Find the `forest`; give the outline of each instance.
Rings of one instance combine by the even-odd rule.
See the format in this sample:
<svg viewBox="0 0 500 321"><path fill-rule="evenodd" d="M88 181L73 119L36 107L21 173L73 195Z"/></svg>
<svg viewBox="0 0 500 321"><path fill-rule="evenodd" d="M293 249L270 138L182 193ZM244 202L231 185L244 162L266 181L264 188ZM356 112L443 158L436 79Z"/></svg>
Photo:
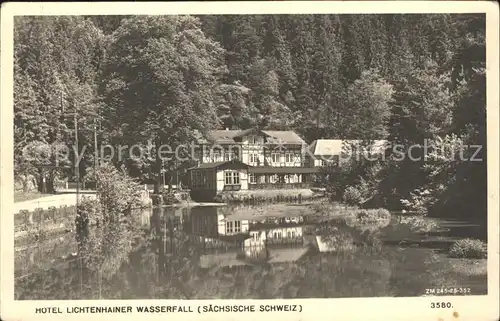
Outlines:
<svg viewBox="0 0 500 321"><path fill-rule="evenodd" d="M71 153L68 163L54 164L54 150L75 145L75 123L78 131L78 149L87 149L79 165L82 178L92 180L95 148L107 144L170 146L192 142L207 129L244 129L252 127L294 130L309 143L318 138L369 140L385 139L394 144L418 145L414 152L421 154L423 141L428 140L454 155L459 153L457 146L483 146L475 157L483 161L476 162L431 153L420 161L396 160L389 154L379 162L355 161L341 169L335 169L335 178L325 184L333 195L350 191L352 198L376 198L388 208L400 206L401 201L413 210L423 209L441 216L461 216L485 222L487 213L485 15L454 14L360 15L124 16L24 16L15 18L14 61L14 151L15 178L23 190L29 189L29 177L34 177L38 186L44 176L51 187L57 179L74 179ZM153 157L126 159L115 164L136 178L157 179L162 170L173 171L176 163L164 163ZM26 151L34 151L35 157L25 158Z"/></svg>

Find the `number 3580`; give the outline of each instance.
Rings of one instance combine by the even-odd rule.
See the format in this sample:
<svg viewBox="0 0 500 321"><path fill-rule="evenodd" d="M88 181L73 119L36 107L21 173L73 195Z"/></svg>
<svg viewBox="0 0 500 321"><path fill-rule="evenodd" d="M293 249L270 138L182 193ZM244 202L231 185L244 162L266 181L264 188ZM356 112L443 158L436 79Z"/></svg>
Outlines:
<svg viewBox="0 0 500 321"><path fill-rule="evenodd" d="M431 302L430 308L452 308L452 303L450 302Z"/></svg>

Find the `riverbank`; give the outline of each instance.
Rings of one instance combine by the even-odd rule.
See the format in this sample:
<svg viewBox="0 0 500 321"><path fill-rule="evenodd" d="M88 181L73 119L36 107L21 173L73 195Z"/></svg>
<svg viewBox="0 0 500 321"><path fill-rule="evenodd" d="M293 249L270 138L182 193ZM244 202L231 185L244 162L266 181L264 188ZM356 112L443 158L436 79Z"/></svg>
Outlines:
<svg viewBox="0 0 500 321"><path fill-rule="evenodd" d="M214 200L217 202L238 203L281 202L286 202L307 200L317 198L323 196L322 192L316 190L305 188L301 189L297 188L298 189L273 189L230 191L219 192Z"/></svg>
<svg viewBox="0 0 500 321"><path fill-rule="evenodd" d="M221 207L229 205L226 203L205 202L196 202L192 201L190 202L186 202L173 204L169 204L152 206L152 207L157 208L172 208L172 207L176 208L180 208L201 207Z"/></svg>
<svg viewBox="0 0 500 321"><path fill-rule="evenodd" d="M69 192L59 192L56 194L48 195L24 201L13 203L12 213L17 214L21 211L33 211L38 208L44 209L45 210L50 208L50 207L75 206L77 202L77 194ZM95 199L95 191L81 191L79 196L80 200L85 197L88 198Z"/></svg>
<svg viewBox="0 0 500 321"><path fill-rule="evenodd" d="M33 200L36 199L52 195L50 194L45 194L38 192L29 192L15 191L14 194L14 203L16 203Z"/></svg>
<svg viewBox="0 0 500 321"><path fill-rule="evenodd" d="M167 265L193 272L181 280L196 299L231 298L260 298L263 292L273 299L293 294L295 298L379 297L384 296L397 297L434 295L425 290L455 287L465 289L470 295L481 295L487 292L487 259L459 259L450 257L447 251L449 242L433 242L427 245L428 236L408 230L413 239L421 241L418 246L406 242L382 243L380 250L373 246L354 246L334 255L311 250L303 256L304 247L269 249L269 258L263 266L255 263L248 268L238 268L245 263L238 259L237 252L230 248L214 251L189 237L185 239L185 243L178 243L162 233L156 236L165 238L159 240L175 245L175 251L165 246ZM159 269L159 259L146 259L159 255L155 247L143 247L131 253L122 254L128 258L123 262L123 267L135 273L116 273L113 278L105 279L104 283L99 283L97 278L87 277L88 286L79 292L79 270L75 233L69 233L53 239L20 246L15 253L16 287L16 299L23 299L59 299L70 294L81 299L96 299L97 290L100 286L108 299L130 299L129 293L136 293L134 299L152 299L165 298L164 292L138 292L156 286L168 291L172 280L167 274L159 281L149 272ZM293 215L289 210L299 211L306 204L296 205L271 204L260 209L254 207L256 214ZM395 227L382 230L381 240L400 230L399 220L395 217L390 223ZM226 215L241 215L244 205L235 208L216 212ZM204 230L211 230L217 222L200 218L199 222ZM42 293L32 291L43 283L52 285ZM150 227L152 223L147 219L143 230L155 233ZM199 265L213 269L208 273L198 270ZM177 292L171 291L167 298L178 299ZM192 220L180 221L186 227L192 226ZM398 233L389 238L399 237L403 240L409 237ZM161 215L172 217L179 214L166 213ZM194 257L190 248L198 249ZM71 286L60 287L62 281ZM313 209L309 208L310 212L305 214L314 215ZM457 224L450 226L452 230L457 229ZM133 286L147 283L147 287ZM450 238L444 233L443 238ZM189 231L182 228L178 231ZM438 223L446 224L445 220ZM308 233L304 238L310 238Z"/></svg>

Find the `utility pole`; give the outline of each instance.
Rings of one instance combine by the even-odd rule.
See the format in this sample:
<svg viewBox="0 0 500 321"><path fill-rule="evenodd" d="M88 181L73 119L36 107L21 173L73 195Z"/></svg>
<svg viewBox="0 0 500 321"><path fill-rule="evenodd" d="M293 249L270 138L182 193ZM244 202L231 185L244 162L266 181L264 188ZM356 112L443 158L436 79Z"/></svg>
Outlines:
<svg viewBox="0 0 500 321"><path fill-rule="evenodd" d="M75 110L73 113L65 114L64 115L63 92L61 92L61 105L62 111L64 116L73 116L74 123L75 137L75 147L76 145L75 154L75 161L74 159L75 164L76 188L76 200L75 215L75 219L78 215L79 197L79 184L80 176L79 172L78 149L79 142L78 141L78 117L76 105L75 106ZM78 249L80 282L80 293L84 292L83 291L83 263L81 253L81 244L78 244Z"/></svg>
<svg viewBox="0 0 500 321"><path fill-rule="evenodd" d="M64 114L65 109L64 108L63 97L64 93L62 91L61 94L61 107L63 114L63 116L73 116L74 123L75 137L75 145L76 149L74 149L75 151L75 166L76 188L76 211L77 211L79 203L79 184L80 176L79 172L78 151L78 144L79 146L78 137L78 126L77 109L75 105L75 109L74 113Z"/></svg>
<svg viewBox="0 0 500 321"><path fill-rule="evenodd" d="M76 189L76 207L78 211L79 201L79 189L80 179L79 166L79 162L78 158L76 158L75 161L75 168L76 184L77 182ZM77 113L75 110L74 116L75 136L75 140L76 150L75 157L76 157L80 156L78 154L79 149L78 134L78 126Z"/></svg>
<svg viewBox="0 0 500 321"><path fill-rule="evenodd" d="M98 162L98 152L97 147L98 149L97 138L97 126L96 121L97 123L97 118L95 118L94 121L94 147L95 151L94 162L94 175L95 173L96 168L97 170Z"/></svg>
<svg viewBox="0 0 500 321"><path fill-rule="evenodd" d="M99 165L99 161L98 159L99 155L98 151L97 134L97 118L94 118L94 147L95 151L94 160L94 181L96 193L96 197L97 195L97 170Z"/></svg>

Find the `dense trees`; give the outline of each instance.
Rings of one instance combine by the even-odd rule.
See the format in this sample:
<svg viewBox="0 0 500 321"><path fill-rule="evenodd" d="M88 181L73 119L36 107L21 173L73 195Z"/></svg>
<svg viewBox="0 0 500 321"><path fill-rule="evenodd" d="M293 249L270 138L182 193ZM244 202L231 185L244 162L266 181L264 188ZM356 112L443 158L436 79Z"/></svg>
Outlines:
<svg viewBox="0 0 500 321"><path fill-rule="evenodd" d="M388 139L394 143L422 145L423 140L484 145L478 157L485 159L485 15L428 14L422 15L261 15L182 17L178 16L42 17L16 17L15 40L15 132L16 177L21 179L31 173L42 178L42 168L39 161L23 161L22 150L29 144L73 144L74 136L73 119L66 114L78 108L80 147L89 144L81 165L83 173L92 162L94 119L100 114L99 143L154 145L152 151L161 144L175 145L190 142L207 128L248 128L256 125L266 128L296 130L308 141L318 138ZM375 177L379 192L397 199L405 197L416 188L438 189L438 185L447 185L446 191L438 192L440 211L459 200L452 195L466 194L485 205L486 162L443 162L435 159L397 162L391 154L383 166L377 165L377 174L363 165L363 172ZM127 156L123 163L131 173L158 180L160 171L173 169L176 164L162 163L150 154L132 161ZM443 175L429 176L428 171L436 173L438 165ZM424 152L420 147L413 150L415 157ZM369 180L363 173L358 181Z"/></svg>
<svg viewBox="0 0 500 321"><path fill-rule="evenodd" d="M160 146L167 145L174 149L181 144L193 142L197 131L203 131L217 126L217 117L214 104L216 93L220 85L219 80L225 70L224 52L217 42L207 38L199 27L199 20L185 16L151 16L149 17L136 17L125 20L113 34L113 41L109 47L104 75L104 103L108 107L105 113L110 125L112 139L116 142L130 145L130 142L144 144L149 140L153 142L153 155L142 166L152 166L158 184L162 167L174 166L173 162L163 164L158 150Z"/></svg>
<svg viewBox="0 0 500 321"><path fill-rule="evenodd" d="M15 17L14 51L15 65L14 94L16 175L25 177L29 173L34 174L39 182L39 188L44 177L51 183L57 172L57 168L47 166L56 165L51 161L42 162L34 155L31 160L22 156L23 149L30 143L54 150L53 144L63 143L72 146L75 138L73 117L68 114L77 111L79 115L79 127L84 138L92 127L92 114L98 109L98 98L97 89L106 39L100 30L90 21L81 17L61 16L59 17ZM49 183L48 191L53 189Z"/></svg>

